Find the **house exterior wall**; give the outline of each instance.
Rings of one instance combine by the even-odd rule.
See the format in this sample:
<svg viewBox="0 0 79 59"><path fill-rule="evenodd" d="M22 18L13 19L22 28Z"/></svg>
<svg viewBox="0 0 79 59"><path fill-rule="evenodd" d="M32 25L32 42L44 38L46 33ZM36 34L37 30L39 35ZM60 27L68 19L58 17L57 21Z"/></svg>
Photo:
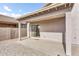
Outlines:
<svg viewBox="0 0 79 59"><path fill-rule="evenodd" d="M11 24L15 24L19 22L15 19L15 18L3 15L0 15L0 23Z"/></svg>
<svg viewBox="0 0 79 59"><path fill-rule="evenodd" d="M72 44L79 44L79 4L75 3L77 4L74 4L74 6L71 12L71 16L70 14L72 21L72 36L73 40L72 38Z"/></svg>
<svg viewBox="0 0 79 59"><path fill-rule="evenodd" d="M65 21L64 17L61 18L53 19L46 21L42 21L34 23L32 24L39 24L40 26L40 38L41 38L54 41L62 42L63 40L63 36L65 29L65 23L64 25Z"/></svg>
<svg viewBox="0 0 79 59"><path fill-rule="evenodd" d="M72 28L72 24L71 13L69 12L67 12L65 17L66 21L65 20L66 25L65 38L65 46L66 50L65 48L66 54L67 55L72 55L72 51L71 53L72 49L71 51L72 45L72 38L73 40L72 35L73 34L72 31L73 33Z"/></svg>
<svg viewBox="0 0 79 59"><path fill-rule="evenodd" d="M66 37L65 35L66 41L66 55L72 55L74 52L74 47L73 46L77 47L76 46L78 45L75 44L79 44L79 4L74 4L74 5L71 12L67 12L66 15L66 34L65 32ZM75 54L78 54L79 50L78 52L78 48L75 48ZM79 47L79 45L77 46Z"/></svg>
<svg viewBox="0 0 79 59"><path fill-rule="evenodd" d="M2 15L0 15L0 27L7 27L16 28L18 23L18 21L14 18L8 16Z"/></svg>

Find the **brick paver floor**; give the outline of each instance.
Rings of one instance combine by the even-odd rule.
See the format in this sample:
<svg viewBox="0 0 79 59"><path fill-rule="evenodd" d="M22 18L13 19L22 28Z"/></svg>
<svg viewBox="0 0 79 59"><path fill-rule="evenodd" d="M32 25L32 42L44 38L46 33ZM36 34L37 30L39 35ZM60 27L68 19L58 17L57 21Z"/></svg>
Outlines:
<svg viewBox="0 0 79 59"><path fill-rule="evenodd" d="M41 52L41 51L36 50L25 46L16 41L10 40L11 41L7 40L9 41L1 41L0 44L0 56L42 56L47 54Z"/></svg>
<svg viewBox="0 0 79 59"><path fill-rule="evenodd" d="M0 41L0 56L58 56L56 55L64 56L65 54L64 47L63 49L63 44L61 43L50 41L40 39L42 40L40 40L28 39L19 41L18 39L16 40L12 40ZM74 55L79 56L79 45L72 45L72 55Z"/></svg>

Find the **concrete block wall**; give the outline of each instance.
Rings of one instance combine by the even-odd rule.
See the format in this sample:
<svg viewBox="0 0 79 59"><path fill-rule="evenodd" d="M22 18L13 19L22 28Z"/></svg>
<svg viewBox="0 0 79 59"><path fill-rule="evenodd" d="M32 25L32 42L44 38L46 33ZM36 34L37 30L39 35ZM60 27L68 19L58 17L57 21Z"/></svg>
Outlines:
<svg viewBox="0 0 79 59"><path fill-rule="evenodd" d="M11 28L11 39L18 38L18 28ZM21 37L23 37L27 36L27 29L25 28L21 28Z"/></svg>
<svg viewBox="0 0 79 59"><path fill-rule="evenodd" d="M18 28L11 28L10 35L11 33L11 39L18 38Z"/></svg>
<svg viewBox="0 0 79 59"><path fill-rule="evenodd" d="M21 37L23 37L27 36L27 29L25 28L21 28Z"/></svg>
<svg viewBox="0 0 79 59"><path fill-rule="evenodd" d="M18 28L0 28L0 41L5 40L13 39L18 38ZM25 37L27 35L27 31L26 28L21 28L21 37Z"/></svg>
<svg viewBox="0 0 79 59"><path fill-rule="evenodd" d="M7 29L3 28L0 28L0 41L10 39L11 38L10 35L10 28L5 28Z"/></svg>

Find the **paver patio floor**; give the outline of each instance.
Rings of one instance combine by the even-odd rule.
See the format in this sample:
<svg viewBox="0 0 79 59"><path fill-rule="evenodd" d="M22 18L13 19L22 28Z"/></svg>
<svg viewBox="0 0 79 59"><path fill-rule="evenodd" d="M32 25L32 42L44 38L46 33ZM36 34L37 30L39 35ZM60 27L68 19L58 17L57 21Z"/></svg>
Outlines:
<svg viewBox="0 0 79 59"><path fill-rule="evenodd" d="M62 44L61 44L54 42L54 43L50 41L40 40L30 40L26 39L28 40L17 41L17 40L12 41L14 40L1 41L0 44L0 56L51 56L55 55L56 57L57 54L61 55L65 55L64 50Z"/></svg>
<svg viewBox="0 0 79 59"><path fill-rule="evenodd" d="M20 41L18 39L16 40L12 40L0 41L0 56L55 56L60 55L61 56L65 55L65 50L64 52L63 44L56 42L44 40L38 40L28 39ZM79 45L72 45L72 55L75 56L79 56Z"/></svg>
<svg viewBox="0 0 79 59"><path fill-rule="evenodd" d="M5 42L7 41L3 42L1 42L0 45L0 56L36 56L36 55L38 56L47 55L41 52L28 47L26 47L18 42L16 41L14 41L14 42L10 40L10 41Z"/></svg>

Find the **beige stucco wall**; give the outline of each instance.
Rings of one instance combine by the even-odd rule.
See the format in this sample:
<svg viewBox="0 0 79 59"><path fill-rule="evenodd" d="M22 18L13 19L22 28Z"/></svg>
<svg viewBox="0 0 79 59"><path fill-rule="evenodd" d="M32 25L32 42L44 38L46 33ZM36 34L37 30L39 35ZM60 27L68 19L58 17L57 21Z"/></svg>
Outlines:
<svg viewBox="0 0 79 59"><path fill-rule="evenodd" d="M65 27L64 22L64 18L56 18L58 19L53 19L40 23L40 28L41 26L40 31L43 32L64 32L64 25Z"/></svg>
<svg viewBox="0 0 79 59"><path fill-rule="evenodd" d="M78 55L77 51L78 53L79 51L79 4L75 3L77 4L74 4L74 5L71 12L67 12L66 15L66 55L74 55L72 54ZM77 44L78 44L78 45L77 46Z"/></svg>
<svg viewBox="0 0 79 59"><path fill-rule="evenodd" d="M47 21L43 21L32 23L35 24L39 24L40 26L40 38L41 38L54 41L62 42L63 40L63 36L65 29L65 21L63 16L62 18L52 19Z"/></svg>
<svg viewBox="0 0 79 59"><path fill-rule="evenodd" d="M72 36L71 34L72 38L71 40L72 44L79 44L79 4L75 3L77 4L74 4L72 11L71 10L70 14L71 12L70 17L72 21L71 22L72 28L71 26L72 32Z"/></svg>

